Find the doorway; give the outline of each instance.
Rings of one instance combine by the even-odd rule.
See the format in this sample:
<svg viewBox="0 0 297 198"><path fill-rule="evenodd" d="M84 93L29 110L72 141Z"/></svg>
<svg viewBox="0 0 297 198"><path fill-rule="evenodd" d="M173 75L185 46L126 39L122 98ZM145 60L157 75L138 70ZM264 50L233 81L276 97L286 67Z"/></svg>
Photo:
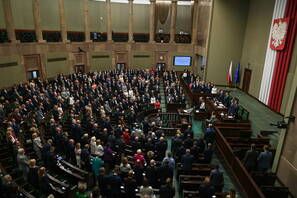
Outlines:
<svg viewBox="0 0 297 198"><path fill-rule="evenodd" d="M27 80L29 80L29 81L38 79L40 77L39 70L34 70L30 71L27 71Z"/></svg>
<svg viewBox="0 0 297 198"><path fill-rule="evenodd" d="M120 71L125 71L126 67L125 68L125 63L117 63L117 70Z"/></svg>
<svg viewBox="0 0 297 198"><path fill-rule="evenodd" d="M39 54L34 54L32 55L24 55L24 63L26 78L28 81L41 78L42 81L43 77L41 62L41 59Z"/></svg>
<svg viewBox="0 0 297 198"><path fill-rule="evenodd" d="M166 63L157 63L156 68L157 71L160 72L164 72L166 68Z"/></svg>
<svg viewBox="0 0 297 198"><path fill-rule="evenodd" d="M75 65L75 69L74 67L75 73L84 73L85 71L85 66L83 65Z"/></svg>
<svg viewBox="0 0 297 198"><path fill-rule="evenodd" d="M244 73L242 88L242 91L246 93L250 92L249 91L250 83L251 78L252 70L245 68Z"/></svg>

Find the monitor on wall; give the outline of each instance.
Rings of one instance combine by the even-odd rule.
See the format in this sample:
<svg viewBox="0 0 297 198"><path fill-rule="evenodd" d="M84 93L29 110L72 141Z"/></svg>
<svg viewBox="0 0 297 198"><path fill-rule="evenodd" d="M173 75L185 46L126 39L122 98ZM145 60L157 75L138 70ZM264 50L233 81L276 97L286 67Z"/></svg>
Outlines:
<svg viewBox="0 0 297 198"><path fill-rule="evenodd" d="M192 62L192 57L190 56L174 56L173 61L173 66L191 66Z"/></svg>

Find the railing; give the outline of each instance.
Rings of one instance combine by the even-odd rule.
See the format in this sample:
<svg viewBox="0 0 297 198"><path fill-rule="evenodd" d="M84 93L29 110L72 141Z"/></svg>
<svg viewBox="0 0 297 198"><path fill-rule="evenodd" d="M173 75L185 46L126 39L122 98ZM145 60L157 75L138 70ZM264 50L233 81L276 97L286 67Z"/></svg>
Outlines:
<svg viewBox="0 0 297 198"><path fill-rule="evenodd" d="M148 42L149 40L149 34L145 33L134 33L133 36L134 41L137 42Z"/></svg>
<svg viewBox="0 0 297 198"><path fill-rule="evenodd" d="M85 36L84 32L78 32L68 31L67 34L68 41L69 40L72 42L84 42L85 40Z"/></svg>
<svg viewBox="0 0 297 198"><path fill-rule="evenodd" d="M112 36L112 40L115 42L127 42L128 40L128 33L113 33Z"/></svg>
<svg viewBox="0 0 297 198"><path fill-rule="evenodd" d="M15 30L16 36L16 40L20 40L20 42L36 42L36 35L35 30ZM61 32L58 30L43 30L42 32L44 41L45 40L48 42L61 42L62 40ZM67 31L67 39L73 42L85 42L85 36L84 32ZM107 32L90 32L90 39L94 42L107 42ZM118 33L112 33L112 40L116 42L128 42L128 33L116 32ZM149 33L133 33L133 40L136 42L149 42ZM176 43L191 43L191 35L181 34L176 34L174 39ZM158 43L169 43L170 39L170 35L166 34L156 33L155 36L155 41ZM9 42L7 33L5 29L0 29L0 43Z"/></svg>
<svg viewBox="0 0 297 198"><path fill-rule="evenodd" d="M175 42L178 43L191 43L191 35L181 34L176 34L175 37Z"/></svg>
<svg viewBox="0 0 297 198"><path fill-rule="evenodd" d="M61 42L62 40L61 36L61 32L59 31L45 31L41 32L43 33L43 39L47 41L48 42Z"/></svg>
<svg viewBox="0 0 297 198"><path fill-rule="evenodd" d="M15 31L16 35L16 40L19 40L21 42L35 42L36 40L36 35L34 30L17 30Z"/></svg>
<svg viewBox="0 0 297 198"><path fill-rule="evenodd" d="M158 43L169 43L170 39L170 35L169 34L165 34L157 33L155 36L155 41Z"/></svg>
<svg viewBox="0 0 297 198"><path fill-rule="evenodd" d="M0 32L0 43L2 43L9 42L8 37L6 30L1 29Z"/></svg>
<svg viewBox="0 0 297 198"><path fill-rule="evenodd" d="M94 42L103 42L107 41L107 35L106 33L96 32L91 32L90 35L91 40Z"/></svg>

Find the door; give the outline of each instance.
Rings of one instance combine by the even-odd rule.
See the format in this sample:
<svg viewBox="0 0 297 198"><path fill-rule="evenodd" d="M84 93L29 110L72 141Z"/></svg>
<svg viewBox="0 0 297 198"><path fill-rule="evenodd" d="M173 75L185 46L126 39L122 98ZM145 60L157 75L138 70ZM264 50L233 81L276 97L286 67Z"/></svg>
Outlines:
<svg viewBox="0 0 297 198"><path fill-rule="evenodd" d="M33 55L25 55L24 58L24 64L26 72L26 79L29 81L35 79L39 79L37 78L43 79L43 76L41 62L40 56L39 54L35 54Z"/></svg>
<svg viewBox="0 0 297 198"><path fill-rule="evenodd" d="M166 68L166 63L157 63L156 70L156 71L160 72L164 72Z"/></svg>
<svg viewBox="0 0 297 198"><path fill-rule="evenodd" d="M84 73L85 71L85 66L83 65L75 65L75 69L74 67L75 73Z"/></svg>
<svg viewBox="0 0 297 198"><path fill-rule="evenodd" d="M30 70L32 71L27 71L27 80L29 80L29 81L38 79L40 77L39 70Z"/></svg>
<svg viewBox="0 0 297 198"><path fill-rule="evenodd" d="M117 63L117 70L120 71L125 71L126 67L125 69L125 63Z"/></svg>
<svg viewBox="0 0 297 198"><path fill-rule="evenodd" d="M242 88L242 91L246 93L248 93L250 84L251 76L252 71L249 69L245 68L244 73Z"/></svg>
<svg viewBox="0 0 297 198"><path fill-rule="evenodd" d="M82 73L87 72L89 71L87 67L86 68L87 62L86 53L84 52L79 52L77 53L73 53L73 58L74 56L73 63L73 69L75 73Z"/></svg>

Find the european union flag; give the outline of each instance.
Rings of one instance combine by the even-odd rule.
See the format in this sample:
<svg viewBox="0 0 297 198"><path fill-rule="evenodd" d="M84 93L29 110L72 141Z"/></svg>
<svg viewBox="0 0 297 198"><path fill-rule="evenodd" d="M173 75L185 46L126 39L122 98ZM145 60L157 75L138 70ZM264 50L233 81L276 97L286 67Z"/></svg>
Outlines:
<svg viewBox="0 0 297 198"><path fill-rule="evenodd" d="M238 63L238 65L236 69L236 71L234 77L234 83L236 84L240 82L240 63Z"/></svg>

